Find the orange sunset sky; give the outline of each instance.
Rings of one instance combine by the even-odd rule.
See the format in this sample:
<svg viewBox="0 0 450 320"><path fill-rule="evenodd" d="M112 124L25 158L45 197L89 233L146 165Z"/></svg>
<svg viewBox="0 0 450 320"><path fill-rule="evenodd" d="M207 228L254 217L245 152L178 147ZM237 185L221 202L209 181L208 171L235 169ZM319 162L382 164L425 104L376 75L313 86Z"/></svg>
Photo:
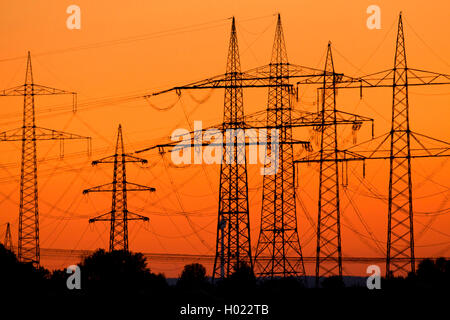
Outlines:
<svg viewBox="0 0 450 320"><path fill-rule="evenodd" d="M179 102L169 111L158 111L142 99L125 99L130 96L145 94L224 73L231 21L229 17L235 16L243 70L269 63L276 22L276 12L281 14L289 62L317 68L323 68L327 42L332 41L335 70L355 77L393 67L398 12L403 11L408 65L415 68L450 74L449 56L450 2L445 0L366 1L362 0L334 1L317 0L287 1L157 1L18 0L0 2L0 89L9 88L24 83L27 50L31 51L35 83L77 92L79 108L76 114L72 113L70 96L40 97L36 99L36 125L92 137L92 155L87 155L85 141L65 142L65 158L60 160L60 142L38 142L39 176L40 248L91 249L108 248L109 224L100 222L89 226L88 219L110 210L111 194L82 194L83 189L110 182L112 178L112 165L90 166L91 161L114 153L115 138L118 124L123 126L126 149L129 153L165 140L177 128L190 128L195 120L202 120L205 127L221 122L223 111L223 90L185 92ZM130 250L150 253L214 254L217 213L219 170L217 165L194 165L183 169L170 167L170 155L165 160L155 151L139 154L150 162L142 169L130 163L127 173L129 181L155 187L156 193L129 194L129 210L150 217L149 223L131 222L129 226ZM367 162L366 176L363 182L361 164L349 164L349 185L342 194L342 244L344 257L383 257L386 244L388 174L388 161ZM416 257L450 256L449 167L446 158L413 160ZM412 130L449 142L450 85L410 88L410 116ZM1 142L0 147L0 242L4 237L6 222L11 222L14 246L17 242L20 165L20 142ZM364 89L363 99L359 99L359 90L340 90L337 98L339 109L375 118L375 136L389 131L392 100L392 89ZM307 215L317 220L317 166L301 165L298 190L304 209L298 203L297 210L301 245L305 256L315 256L315 231ZM256 245L259 229L262 177L259 173L260 165L248 165L252 247ZM23 99L19 97L0 97L0 132L21 126ZM244 89L245 112L250 113L265 109L268 89ZM300 102L294 106L300 110L315 111L316 88L300 87ZM366 9L371 3L381 7L381 30L368 30ZM81 9L81 30L68 30L66 7L76 3ZM180 272L183 264L178 265L149 261L150 269L172 276ZM50 269L67 267L72 261L66 258L50 259L42 255L42 264ZM163 108L177 101L175 92L151 99L152 105ZM344 274L363 274L366 265L344 265ZM341 132L341 147L351 146L351 130L347 128ZM358 143L370 138L370 126L363 126L358 135ZM297 139L308 140L311 134L307 130L295 132ZM202 105L195 102L211 95ZM313 265L306 265L308 273L312 273Z"/></svg>

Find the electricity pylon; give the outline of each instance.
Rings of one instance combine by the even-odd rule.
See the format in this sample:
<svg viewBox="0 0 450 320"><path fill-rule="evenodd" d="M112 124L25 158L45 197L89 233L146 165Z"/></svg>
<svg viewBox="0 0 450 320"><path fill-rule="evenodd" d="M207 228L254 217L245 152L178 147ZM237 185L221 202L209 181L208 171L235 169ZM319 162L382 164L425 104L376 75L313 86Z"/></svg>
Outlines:
<svg viewBox="0 0 450 320"><path fill-rule="evenodd" d="M288 77L289 73L288 61L280 15L278 15L277 25L270 64L269 80L274 86L269 87L267 110L267 127L279 129L279 159L278 170L273 174L263 175L263 182L261 220L260 231L255 256L255 265L258 269L257 274L262 277L272 277L304 276L305 274L301 248L298 234L296 208L296 203L294 179L293 150L292 140L291 113L292 108L290 91L287 85L289 81ZM270 144L270 135L267 142Z"/></svg>
<svg viewBox="0 0 450 320"><path fill-rule="evenodd" d="M342 277L342 263L341 240L339 190L339 170L338 161L333 161L327 162L321 161L319 164L319 187L318 210L316 261L316 282L320 276L335 275ZM322 99L322 119L324 123L327 121L336 122L336 90L335 86L336 82L331 47L329 42L325 65L325 74L323 80ZM337 124L320 126L320 159L337 159L338 151L338 145ZM334 261L330 264L326 264L330 260Z"/></svg>
<svg viewBox="0 0 450 320"><path fill-rule="evenodd" d="M8 221L5 234L5 238L3 243L5 248L8 250L13 251L12 239L11 235L10 224Z"/></svg>
<svg viewBox="0 0 450 320"><path fill-rule="evenodd" d="M407 62L405 44L405 37L403 28L402 13L399 17L393 73L393 95L391 129L388 135L390 144L389 175L388 222L386 264L386 276L390 277L394 275L404 275L410 272L415 272L414 234L413 211L413 198L411 164L411 159L417 149L412 148L412 142L417 142L422 150L427 148L423 138L438 141L427 137L421 137L410 129L409 116L409 99L408 95L409 77L420 78L418 73L424 71L407 68ZM431 76L433 74L425 71L424 78ZM447 152L450 145L444 142ZM450 77L446 76L446 82L450 83ZM435 74L434 76L442 77L442 75ZM435 156L429 153L430 157ZM439 141L441 145L444 143Z"/></svg>
<svg viewBox="0 0 450 320"><path fill-rule="evenodd" d="M240 59L235 20L233 16L232 21L226 68L226 73L219 76L183 86L176 87L160 92L148 96L152 96L174 90L179 94L184 90L190 89L225 88L223 115L223 122L209 128L214 128L223 133L229 130L234 130L233 145L223 146L223 155L232 157L221 162L220 171L218 215L216 239L216 248L213 272L213 279L222 279L233 273L235 267L239 267L244 262L253 270L253 265L251 249L248 194L246 148L246 144L239 143L238 139L240 135L239 131L244 128L244 112L243 87L258 86L258 80L252 79L244 83L243 75L241 71ZM141 152L157 148L161 151L173 147L175 143L168 143L154 146L136 152ZM190 136L193 140L195 135L203 135L205 130L192 132Z"/></svg>
<svg viewBox="0 0 450 320"><path fill-rule="evenodd" d="M33 78L31 59L30 51L28 52L25 84L0 91L0 96L24 96L23 123L21 128L10 130L0 133L0 141L22 141L20 196L18 243L18 259L22 262L30 262L38 266L40 262L39 229L37 157L36 140L58 140L62 141L72 139L89 139L91 138L55 130L37 127L35 119L35 96L42 95L73 94L75 104L75 93L40 85L34 83Z"/></svg>
<svg viewBox="0 0 450 320"><path fill-rule="evenodd" d="M244 262L253 269L250 241L250 232L247 173L246 145L238 142L238 133L233 136L233 149L232 153L223 145L223 154L234 157L225 162L221 161L219 188L219 202L217 228L216 251L213 273L213 279L228 277L232 272ZM242 129L244 121L244 107L241 68L239 50L234 17L233 16L225 77L226 89L225 87L223 122L222 130L233 130L237 133Z"/></svg>
<svg viewBox="0 0 450 320"><path fill-rule="evenodd" d="M415 272L414 240L413 223L413 210L411 164L411 139L409 119L408 82L407 65L402 18L401 13L399 17L394 65L393 94L392 116L390 136L390 163L389 186L387 250L386 273L388 275L401 270L406 271L408 264L411 272ZM397 258L407 258L404 260L397 260ZM391 265L391 257L394 258Z"/></svg>
<svg viewBox="0 0 450 320"><path fill-rule="evenodd" d="M316 234L316 266L315 271L317 287L321 277L334 276L342 277L342 257L340 215L340 171L339 162L345 161L348 156L355 158L363 157L355 153L345 152L339 148L338 125L351 125L354 131L359 130L363 122L372 122L373 127L373 119L366 117L338 110L336 106L336 99L337 85L343 83L353 83L356 79L344 76L335 72L331 43L328 43L324 69L321 78L301 80L297 84L321 84L319 90L321 106L314 120L308 125L318 132L320 149L316 152L302 158L294 160L295 163L304 163L317 162L319 166L318 218Z"/></svg>
<svg viewBox="0 0 450 320"><path fill-rule="evenodd" d="M129 212L127 206L127 192L132 191L147 191L154 192L155 188L140 185L127 181L126 174L126 164L131 162L144 164L148 161L125 153L123 142L122 129L120 124L118 130L115 154L92 162L92 166L103 163L111 163L114 165L113 182L84 190L83 194L94 192L112 192L112 204L111 211L93 218L89 219L89 223L100 221L110 221L110 230L109 251L120 250L125 251L129 251L128 234L128 221L135 220L149 221L149 218L135 213Z"/></svg>

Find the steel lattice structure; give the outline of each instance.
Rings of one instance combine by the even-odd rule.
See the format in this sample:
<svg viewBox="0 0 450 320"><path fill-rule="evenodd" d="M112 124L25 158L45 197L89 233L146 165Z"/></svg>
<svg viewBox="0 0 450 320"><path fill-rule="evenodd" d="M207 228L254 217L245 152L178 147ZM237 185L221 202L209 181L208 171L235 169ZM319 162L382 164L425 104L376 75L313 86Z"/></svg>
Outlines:
<svg viewBox="0 0 450 320"><path fill-rule="evenodd" d="M225 74L183 86L176 87L146 96L146 98L170 91L175 91L180 95L182 90L193 89L225 89L223 115L223 123L211 127L224 133L228 130L234 130L236 134L233 138L233 144L228 147L223 145L223 154L227 156L228 154L233 155L225 163L221 162L220 173L218 215L216 239L216 248L213 272L213 279L228 277L233 272L235 268L244 263L253 268L253 263L251 249L248 195L246 144L238 143L239 130L244 128L244 110L243 87L264 86L258 78L244 79L244 75L241 71L240 59L235 20L233 16L226 68ZM137 151L137 153L157 148L162 152L167 148L172 148L174 143L161 144ZM192 141L197 134L202 135L207 129L190 133ZM200 147L207 145L203 143Z"/></svg>
<svg viewBox="0 0 450 320"><path fill-rule="evenodd" d="M318 214L317 233L316 266L316 276L317 282L321 276L335 275L342 276L342 263L341 240L340 219L339 186L339 166L337 161L320 161L319 178ZM320 129L320 160L337 159L338 147L336 117L336 76L334 72L334 66L330 43L328 45L325 67L325 74L323 78L322 101L322 110L321 114L323 123L329 122L333 122L333 125L323 125L315 128ZM327 264L330 259L333 262Z"/></svg>
<svg viewBox="0 0 450 320"><path fill-rule="evenodd" d="M308 163L315 162L319 163L318 219L316 234L316 265L315 270L316 286L319 286L321 277L334 276L342 277L342 254L340 220L340 172L339 163L348 157L360 159L360 155L339 149L338 125L352 125L352 130L359 130L364 122L371 122L373 131L373 119L355 114L341 111L336 108L336 94L338 85L352 83L357 80L335 72L331 43L328 43L324 69L321 75L312 79L302 79L296 84L320 84L320 111L307 121L302 118L294 118L293 126L311 126L319 135L319 151L302 158L294 160L295 163Z"/></svg>
<svg viewBox="0 0 450 320"><path fill-rule="evenodd" d="M257 274L263 277L272 277L304 276L305 274L297 225L294 169L293 162L293 154L291 118L291 95L289 91L288 80L289 73L288 60L280 16L278 15L275 37L270 65L269 83L274 85L269 87L267 111L267 127L279 128L279 167L275 174L263 175L263 188L260 232L255 254L255 266L257 266ZM270 256L269 260L264 261L260 258L266 255ZM268 135L268 144L271 144L270 135Z"/></svg>
<svg viewBox="0 0 450 320"><path fill-rule="evenodd" d="M409 121L408 82L407 66L404 35L403 28L402 17L401 14L399 18L394 65L393 94L392 117L392 127L390 133L390 162L388 216L387 247L386 274L396 273L409 270L415 273L414 246L413 217L412 183L411 170L411 140ZM402 261L396 258L408 258Z"/></svg>
<svg viewBox="0 0 450 320"><path fill-rule="evenodd" d="M119 125L115 150L115 154L92 162L92 165L109 163L114 165L113 174L113 181L110 183L83 190L83 194L94 192L112 192L112 204L111 211L93 218L89 219L89 223L100 221L110 221L110 230L109 251L120 250L125 251L129 251L128 234L128 221L135 220L139 220L148 221L150 218L128 211L127 200L127 192L132 191L147 191L154 192L155 188L144 186L127 181L126 174L126 163L139 163L143 164L147 163L147 159L142 159L125 153L121 125Z"/></svg>
<svg viewBox="0 0 450 320"><path fill-rule="evenodd" d="M18 243L18 259L23 262L30 262L36 265L40 265L39 226L38 191L37 158L36 140L60 140L62 141L72 139L90 139L90 138L36 126L35 111L35 96L44 95L71 94L74 98L74 108L75 106L75 93L40 85L34 83L33 76L30 51L28 51L25 84L23 85L0 91L0 96L24 96L23 123L21 128L11 130L0 133L0 141L22 141L21 167L19 220Z"/></svg>
<svg viewBox="0 0 450 320"><path fill-rule="evenodd" d="M250 241L250 231L248 193L246 148L245 144L239 143L237 133L233 138L232 161L222 162L220 170L218 219L217 231L216 252L213 274L213 279L227 277L243 262L247 264L253 269ZM225 77L226 85L224 99L223 130L237 130L242 129L244 118L244 107L241 68L238 44L234 17L233 17ZM228 149L224 144L223 153L227 156Z"/></svg>

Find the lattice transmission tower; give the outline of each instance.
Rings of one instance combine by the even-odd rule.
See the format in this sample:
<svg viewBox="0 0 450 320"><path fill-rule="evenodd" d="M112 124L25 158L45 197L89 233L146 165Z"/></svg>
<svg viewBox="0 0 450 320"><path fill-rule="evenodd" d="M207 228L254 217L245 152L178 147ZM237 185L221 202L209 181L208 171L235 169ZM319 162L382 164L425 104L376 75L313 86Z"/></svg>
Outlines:
<svg viewBox="0 0 450 320"><path fill-rule="evenodd" d="M33 76L30 51L28 52L25 82L23 85L0 91L0 96L23 96L24 100L23 117L22 127L0 133L0 141L22 141L21 166L20 191L19 224L18 237L18 259L22 262L30 262L36 265L40 265L39 228L37 155L36 141L41 140L61 140L59 141L78 139L89 139L91 138L36 126L35 109L35 97L41 95L48 95L69 94L73 95L74 109L75 112L76 93L45 86L34 83Z"/></svg>
<svg viewBox="0 0 450 320"><path fill-rule="evenodd" d="M149 218L129 211L127 205L127 192L132 191L147 191L154 192L155 188L144 186L127 181L126 172L126 163L139 163L143 164L148 163L146 159L139 158L125 153L121 125L119 125L115 150L115 154L92 162L92 165L102 164L113 164L114 167L112 183L105 184L84 190L83 194L94 192L112 192L112 204L111 211L93 218L89 219L89 223L100 221L106 221L110 222L110 228L109 251L120 250L125 251L129 251L128 232L128 221L137 220L149 221Z"/></svg>
<svg viewBox="0 0 450 320"><path fill-rule="evenodd" d="M340 162L347 161L347 157L359 159L360 155L343 150L340 147L338 126L351 125L354 134L359 130L364 122L371 122L373 131L373 119L355 114L338 110L336 101L337 89L338 85L353 82L359 80L335 72L331 43L328 42L324 69L321 76L314 79L301 80L297 83L302 85L311 84L320 85L318 92L319 96L320 106L315 119L309 124L319 136L319 150L304 157L294 160L295 163L319 163L318 215L316 231L316 264L315 268L316 286L319 286L320 278L331 276L342 277L342 253L340 219L341 212L340 205L340 188L344 182L340 177L341 173Z"/></svg>
<svg viewBox="0 0 450 320"><path fill-rule="evenodd" d="M319 186L318 209L316 261L316 282L321 276L336 275L342 278L342 262L341 239L339 189L340 185L339 178L339 168L338 161L330 161L328 162L320 161L319 166ZM331 125L323 125L319 127L320 133L320 159L337 159L338 155L338 140L336 120L336 75L334 71L334 65L330 42L328 46L325 65L325 73L323 79L323 87L321 91L322 101L322 109L321 115L323 124L328 121L334 123ZM333 263L327 263L330 259Z"/></svg>
<svg viewBox="0 0 450 320"><path fill-rule="evenodd" d="M238 133L233 138L233 151L227 150L227 146L223 145L223 155L232 156L225 163L222 161L220 169L219 194L219 203L217 227L216 252L213 273L213 279L227 277L244 262L253 269L250 241L250 227L249 214L246 145L238 142ZM232 22L225 77L225 87L223 121L222 130L235 130L236 133L243 128L244 120L244 105L241 68L239 50L234 16Z"/></svg>
<svg viewBox="0 0 450 320"><path fill-rule="evenodd" d="M244 79L241 69L239 50L235 19L233 16L232 20L226 67L226 73L218 76L186 85L176 87L146 96L146 98L175 90L180 96L183 90L196 89L225 89L224 97L223 122L208 128L215 128L225 135L227 130L234 130L233 145L223 146L223 156L232 155L227 161L221 161L220 169L218 215L216 239L216 248L213 272L213 279L224 278L233 273L234 269L244 263L253 269L253 263L251 249L247 173L246 144L238 143L239 131L244 128L244 111L243 88L255 86L260 86L258 79ZM175 143L171 142L150 147L136 152L142 152L157 148L163 153L174 147ZM193 142L195 135L203 135L207 129L190 133ZM200 147L207 145L203 143Z"/></svg>
<svg viewBox="0 0 450 320"><path fill-rule="evenodd" d="M391 128L389 133L390 153L389 165L390 169L389 174L388 220L387 241L386 268L387 277L400 274L405 275L409 272L415 272L414 227L413 194L411 164L411 159L415 157L416 149L413 144L419 144L422 150L427 149L426 141L434 140L440 144L440 149L445 144L444 151L433 155L437 150L428 151L428 157L443 156L448 156L449 144L445 142L436 140L413 132L410 127L410 121L408 89L410 85L410 78L422 80L422 84L427 84L423 79L427 80L431 77L435 80L444 78L446 84L450 84L450 76L408 68L407 63L405 43L405 37L402 18L402 13L399 14L393 74L393 94ZM428 84L439 84L437 82Z"/></svg>
<svg viewBox="0 0 450 320"><path fill-rule="evenodd" d="M271 277L304 276L305 274L300 243L298 233L297 222L293 154L291 118L292 105L289 83L289 66L280 15L278 17L269 72L269 86L267 112L267 127L279 129L279 167L275 174L263 175L263 187L260 231L255 256L255 265L258 269L257 273L262 277ZM267 142L270 144L270 134Z"/></svg>
<svg viewBox="0 0 450 320"><path fill-rule="evenodd" d="M410 272L415 272L414 243L413 220L412 180L411 173L411 139L409 119L408 80L406 54L402 17L400 13L399 19L394 64L393 93L392 115L390 137L390 159L388 215L387 248L386 275L399 270L405 270L409 264ZM397 260L397 258L407 258L402 261ZM391 265L391 258L395 258L394 259Z"/></svg>

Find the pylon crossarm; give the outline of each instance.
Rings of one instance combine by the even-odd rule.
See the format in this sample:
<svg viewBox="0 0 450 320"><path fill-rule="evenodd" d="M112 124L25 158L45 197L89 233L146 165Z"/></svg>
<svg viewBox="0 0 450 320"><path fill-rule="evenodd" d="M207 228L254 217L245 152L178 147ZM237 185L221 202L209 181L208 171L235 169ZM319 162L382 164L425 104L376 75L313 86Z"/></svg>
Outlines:
<svg viewBox="0 0 450 320"><path fill-rule="evenodd" d="M320 112L313 113L311 112L305 112L296 110L292 110L292 118L290 124L268 126L266 119L263 119L262 113L256 113L246 117L246 126L250 127L254 129L263 128L269 129L278 128L280 129L285 127L289 128L302 127L310 127L335 125L347 125L351 124L357 126L362 125L363 122L372 122L372 131L373 133L374 119L367 117L337 110L336 113L337 118L336 121L332 120L323 120Z"/></svg>
<svg viewBox="0 0 450 320"><path fill-rule="evenodd" d="M285 63L277 63L278 66L285 66L288 72L282 76L284 79L295 78L314 78L323 77L324 71L319 69L293 64L287 62ZM272 64L268 64L254 68L253 68L243 72L243 78L247 77L250 78L259 78L262 80L270 80Z"/></svg>
<svg viewBox="0 0 450 320"><path fill-rule="evenodd" d="M180 94L180 90L195 89L211 89L240 87L244 88L253 87L278 87L280 86L293 87L293 85L288 83L272 83L273 78L271 77L270 72L271 65L269 64L231 75L240 82L238 85L234 86L229 83L231 74L223 74L195 82L152 93L144 96L146 98L174 91ZM321 79L325 74L323 70L287 63L287 65L289 72L283 78L287 79L294 78L305 78L297 83L299 84L320 84L324 83ZM336 76L339 82L358 82L359 79L346 76L340 73L335 73Z"/></svg>
<svg viewBox="0 0 450 320"><path fill-rule="evenodd" d="M22 96L30 93L27 91L29 86L31 86L33 90L33 94L36 95L45 95L66 94L70 94L74 95L77 93L73 92L64 90L50 87L37 84L30 84L26 85L22 85L6 89L0 91L0 96Z"/></svg>
<svg viewBox="0 0 450 320"><path fill-rule="evenodd" d="M311 147L311 145L309 141L298 140L293 138L292 137L291 141L282 141L278 143L281 145L300 145L304 146L305 149L310 149Z"/></svg>
<svg viewBox="0 0 450 320"><path fill-rule="evenodd" d="M36 133L36 140L70 140L83 139L90 140L91 138L92 137L83 136L56 130L39 127L35 127Z"/></svg>
<svg viewBox="0 0 450 320"><path fill-rule="evenodd" d="M108 183L106 184L105 184L97 186L87 189L83 190L83 194L85 194L93 192L111 192L115 191L113 183Z"/></svg>
<svg viewBox="0 0 450 320"><path fill-rule="evenodd" d="M356 78L345 75L342 73L338 73L310 67L295 64L287 63L279 63L276 65L285 65L287 70L286 74L280 78L287 79L301 79L296 82L297 85L304 84L323 84L323 78L326 74L326 76L330 76L334 74L337 83L354 83L362 81L360 78ZM245 77L254 78L258 78L262 81L267 81L271 79L270 72L272 64L262 66L258 67L243 72L243 80Z"/></svg>
<svg viewBox="0 0 450 320"><path fill-rule="evenodd" d="M177 142L172 142L164 144L160 144L145 148L145 149L135 151L135 153L140 153L148 151L155 149L158 149L161 154L172 151L178 151L186 148L205 147L223 147L224 144L226 144L226 141L222 142L208 142L196 143L192 137L190 140L185 143ZM260 145L261 143L257 141L250 141L250 139L246 137L246 141L242 143L238 141L233 145L238 146L244 146ZM309 145L309 141L296 141L292 143L290 142L280 142L280 144L300 144ZM253 129L257 129L259 128L264 129L279 128L279 126L275 127L267 126L260 125L262 126L252 126ZM241 127L235 130L243 129Z"/></svg>
<svg viewBox="0 0 450 320"><path fill-rule="evenodd" d="M25 92L25 85L19 85L21 86L16 86L11 88L5 89L0 91L0 96L23 96Z"/></svg>
<svg viewBox="0 0 450 320"><path fill-rule="evenodd" d="M348 82L338 86L340 88L357 88L378 87L384 84L390 84L392 87L392 83L394 75L394 70L392 69L386 69L388 70L384 70L370 74L362 76L358 79L360 79L359 85L355 86L352 86L352 83Z"/></svg>
<svg viewBox="0 0 450 320"><path fill-rule="evenodd" d="M367 88L390 87L394 86L393 79L394 81L394 69L389 69L356 78L361 81L349 82L343 82L335 84L337 89L354 88ZM408 80L408 86L435 85L441 85L450 84L450 75L441 73L412 68L407 68Z"/></svg>
<svg viewBox="0 0 450 320"><path fill-rule="evenodd" d="M320 159L318 153L295 160L293 161L296 163L308 163L331 162L361 161L370 160L379 160L400 159L408 159L406 158L415 159L423 158L440 157L450 157L450 147L446 148L437 148L419 149L415 149L411 148L411 155L402 155L390 156L390 150L377 150L376 152L370 151L358 151L362 153L366 152L370 152L370 156L365 156L361 154L351 153L347 150L341 151L346 153L346 157L342 158L334 159Z"/></svg>
<svg viewBox="0 0 450 320"><path fill-rule="evenodd" d="M330 151L337 156L334 158L325 158L321 157L321 152L315 152L311 154L301 158L294 160L294 163L310 163L331 162L335 162L358 161L363 161L368 159L366 156L353 152L346 150L340 150L336 152L336 154L334 150Z"/></svg>
<svg viewBox="0 0 450 320"><path fill-rule="evenodd" d="M450 156L450 143L442 140L430 137L426 135L411 131L410 134L414 141L418 144L419 148L411 147L411 157L443 157ZM430 146L425 145L432 143L434 145ZM425 152L425 154L420 154L417 152Z"/></svg>
<svg viewBox="0 0 450 320"><path fill-rule="evenodd" d="M359 115L343 111L337 110L336 111L336 117L340 120L352 121L365 122L374 122L374 119L369 117Z"/></svg>
<svg viewBox="0 0 450 320"><path fill-rule="evenodd" d="M125 161L125 162L132 163L137 163L146 164L149 162L145 159L141 158L128 154L123 154L122 156Z"/></svg>
<svg viewBox="0 0 450 320"><path fill-rule="evenodd" d="M136 157L129 154L122 154L121 156L124 160L124 161L128 163L131 162L144 164L148 163L146 159ZM113 156L108 156L104 158L97 160L92 161L92 165L96 165L102 163L113 163L116 161L116 157L119 155L111 155Z"/></svg>
<svg viewBox="0 0 450 320"><path fill-rule="evenodd" d="M91 137L83 136L75 134L60 131L56 130L38 127L35 127L35 140L65 140L86 139L90 141ZM23 140L23 127L17 128L5 131L0 133L0 141L19 141Z"/></svg>
<svg viewBox="0 0 450 320"><path fill-rule="evenodd" d="M411 137L410 158L442 157L450 156L450 143L445 141L433 138L413 131L408 131ZM364 159L377 160L388 159L391 157L390 142L391 133L389 132L368 140L357 144L347 149L349 151L364 155ZM375 141L380 141L375 148L369 148L367 144L377 142ZM401 156L397 155L393 158L404 158L408 157L407 155Z"/></svg>
<svg viewBox="0 0 450 320"><path fill-rule="evenodd" d="M412 68L408 68L408 85L414 85L415 81L417 82L417 85L444 84L450 84L450 75L446 74L429 71Z"/></svg>
<svg viewBox="0 0 450 320"><path fill-rule="evenodd" d="M136 183L126 182L127 187L126 191L148 191L152 192L156 191L156 189L152 187L149 187L137 184Z"/></svg>
<svg viewBox="0 0 450 320"><path fill-rule="evenodd" d="M149 218L145 216L128 211L127 214L127 220L138 220L149 221Z"/></svg>
<svg viewBox="0 0 450 320"><path fill-rule="evenodd" d="M2 132L0 132L0 141L17 141L22 140L23 136L23 128L16 128L14 129L9 130Z"/></svg>
<svg viewBox="0 0 450 320"><path fill-rule="evenodd" d="M35 84L33 84L33 94L36 95L46 95L65 94L72 94L72 95L76 94L75 92L67 91L62 89L54 88L46 86Z"/></svg>
<svg viewBox="0 0 450 320"><path fill-rule="evenodd" d="M97 222L98 221L111 221L111 212L107 212L107 213L99 215L99 216L89 219L89 223Z"/></svg>
<svg viewBox="0 0 450 320"><path fill-rule="evenodd" d="M198 130L192 131L188 133L176 136L172 136L171 138L177 138L180 140L186 140L186 144L180 144L180 141L172 141L165 143L156 144L146 148L135 151L134 153L140 153L148 151L155 149L159 149L160 153L165 153L167 149L171 149L175 147L185 148L193 145L194 143L195 136L198 135L205 137L205 134L210 134L210 129L215 129L224 135L225 135L227 129L225 124L221 123L220 124L211 126ZM233 126L229 129L239 130L240 129L244 130L250 127L247 123L243 122L238 122L240 123L226 124ZM203 142L199 144L194 144L197 146L215 146L216 144ZM182 137L189 136L189 140ZM246 145L252 144L254 143L246 143ZM256 128L252 126L251 128Z"/></svg>
<svg viewBox="0 0 450 320"><path fill-rule="evenodd" d="M279 84L275 84L269 83L271 77L267 76L261 76L242 73L236 73L234 74L224 74L192 83L184 85L177 86L164 90L156 92L142 96L145 98L151 97L174 91L179 95L181 95L181 90L206 89L240 88L260 88L280 86ZM281 86L292 87L294 86L291 84L282 84ZM238 82L235 85L230 83L230 80L234 80Z"/></svg>

